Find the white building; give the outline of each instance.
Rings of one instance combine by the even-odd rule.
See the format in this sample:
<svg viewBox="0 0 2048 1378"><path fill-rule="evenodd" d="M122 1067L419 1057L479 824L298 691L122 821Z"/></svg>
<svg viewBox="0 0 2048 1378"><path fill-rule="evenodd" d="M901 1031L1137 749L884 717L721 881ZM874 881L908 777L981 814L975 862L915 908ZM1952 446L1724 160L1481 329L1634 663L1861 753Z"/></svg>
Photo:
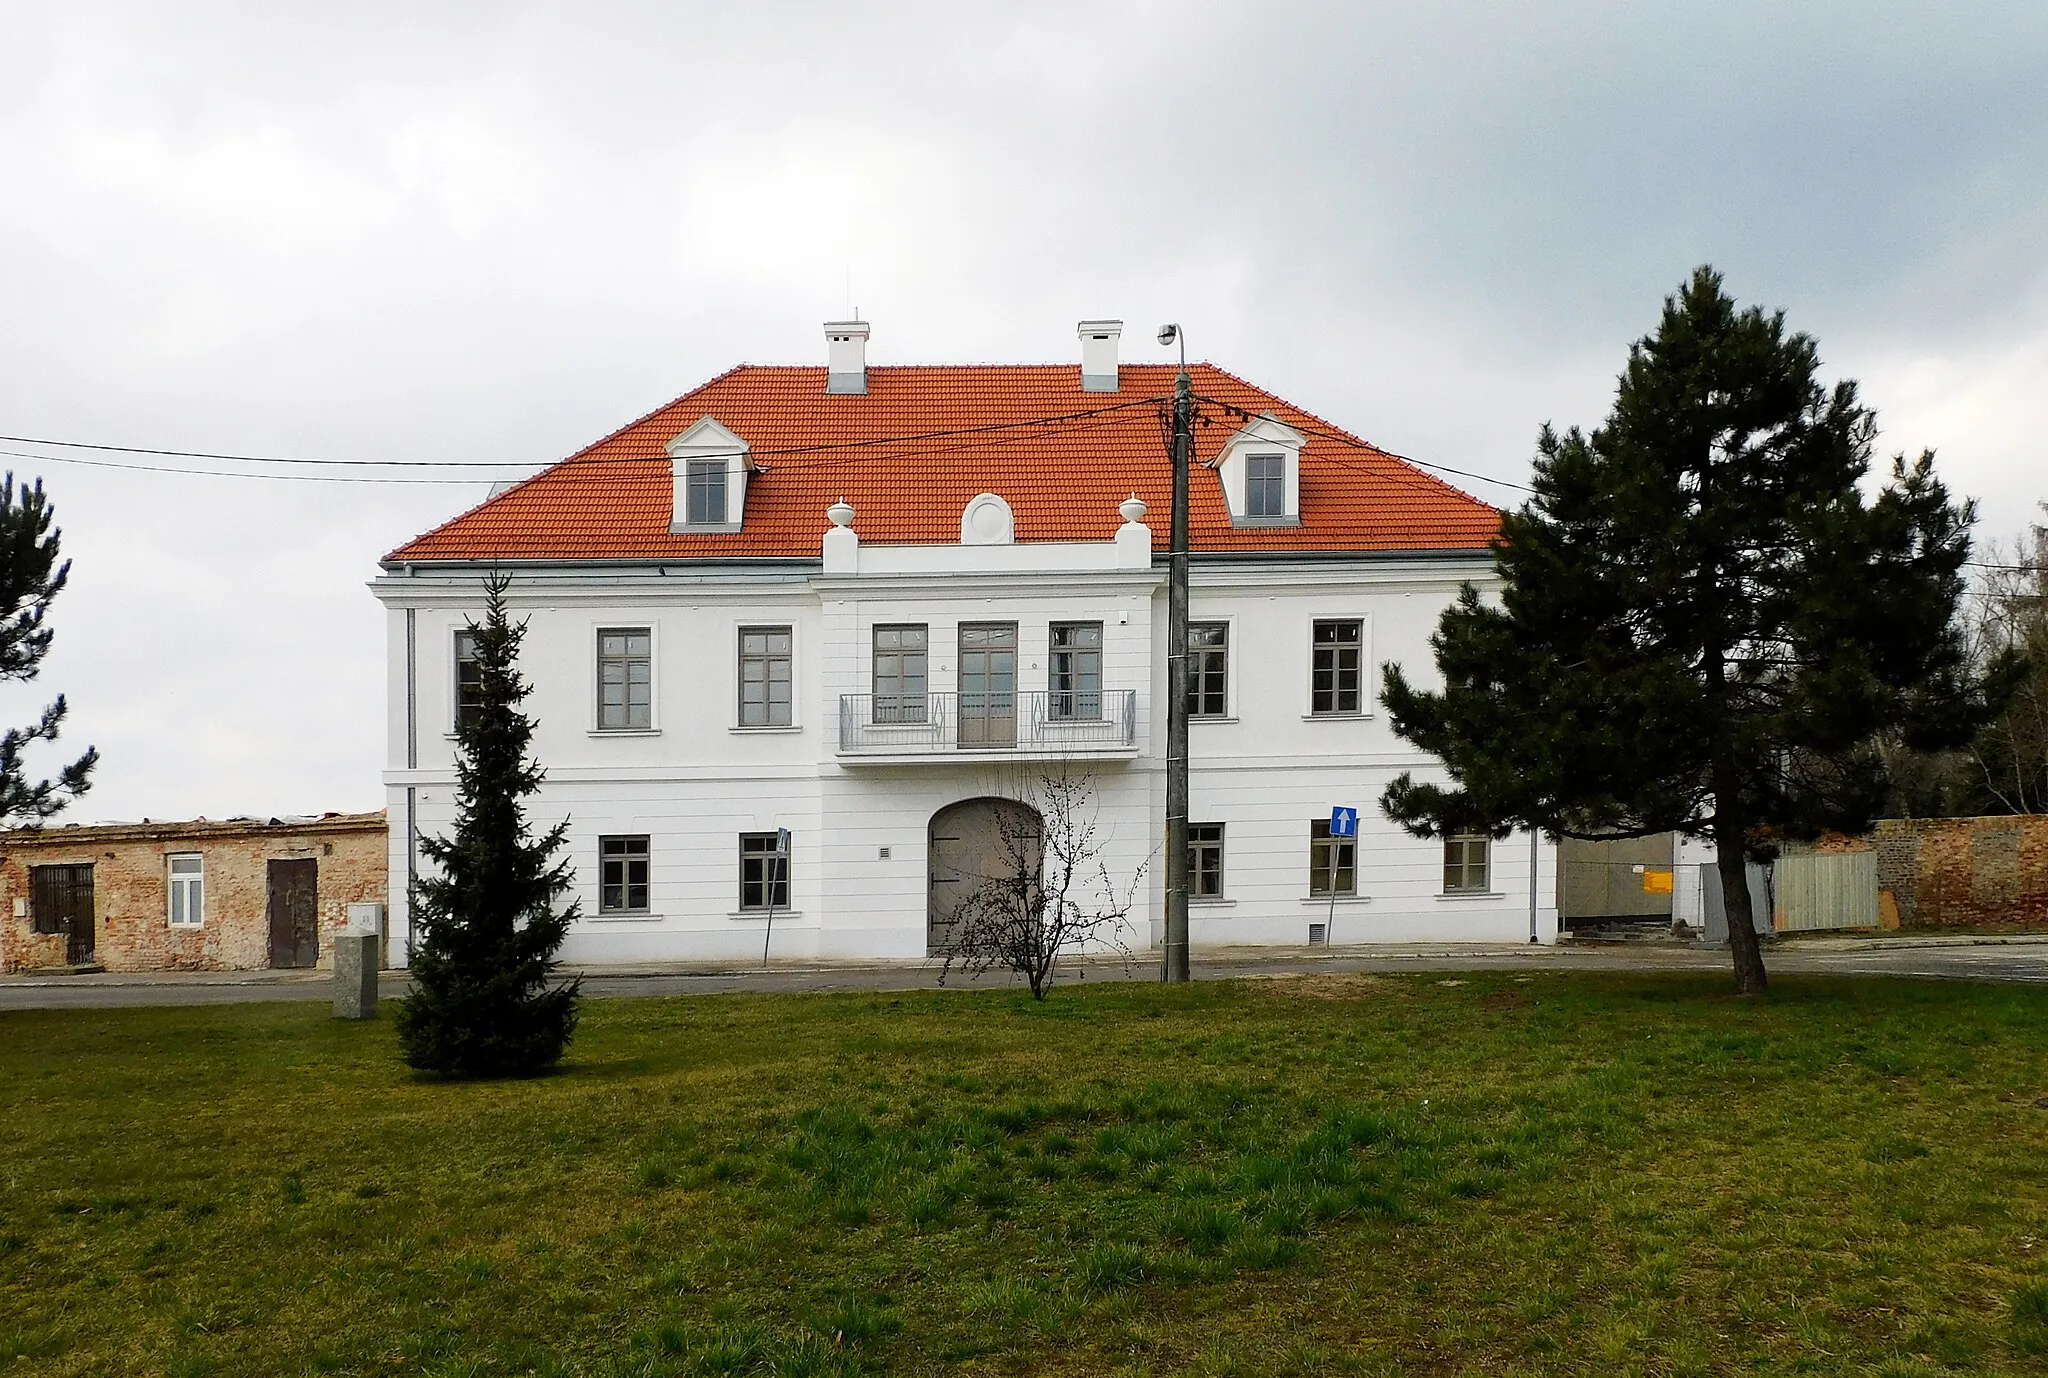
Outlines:
<svg viewBox="0 0 2048 1378"><path fill-rule="evenodd" d="M1117 364L1118 323L1083 322L1081 366L865 366L866 324L828 324L829 368L739 366L390 554L372 588L389 611L389 768L393 882L417 868L417 838L452 825L453 727L463 692L464 630L492 568L512 575L511 604L529 623L522 659L547 782L533 812L543 826L567 817L582 913L563 954L578 962L759 958L773 911L773 953L786 957L923 959L1001 799L1044 768L1088 772L1113 873L1143 876L1132 946L1156 946L1163 925L1165 554L1172 479L1162 427L1173 367ZM1199 409L1192 505L1192 940L1194 945L1553 940L1553 853L1527 839L1420 841L1385 821L1375 801L1393 775L1438 767L1395 737L1376 701L1380 664L1394 659L1428 682L1436 617L1464 582L1491 583L1492 508L1216 367L1192 368ZM1327 839L1333 805L1358 809L1356 844ZM394 932L407 933L403 885L393 883ZM790 835L786 870L772 855L780 831Z"/></svg>

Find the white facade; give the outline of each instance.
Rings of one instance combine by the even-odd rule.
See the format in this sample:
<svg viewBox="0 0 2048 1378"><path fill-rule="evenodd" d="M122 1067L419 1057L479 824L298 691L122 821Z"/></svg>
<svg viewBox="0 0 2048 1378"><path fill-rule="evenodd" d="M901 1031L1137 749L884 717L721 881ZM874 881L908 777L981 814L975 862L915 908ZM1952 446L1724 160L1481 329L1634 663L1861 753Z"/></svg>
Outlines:
<svg viewBox="0 0 2048 1378"><path fill-rule="evenodd" d="M1128 520L1113 541L1009 544L1006 510L964 511L960 545L862 546L855 512L819 513L819 554L809 559L509 563L511 609L529 623L521 658L546 783L530 812L540 829L566 818L582 914L561 955L570 962L759 961L771 916L742 905L740 835L790 832L789 904L772 915L775 957L922 960L927 954L928 852L933 815L958 800L1011 794L1019 777L1049 762L1093 779L1113 873L1145 871L1131 947L1155 947L1163 921L1165 574L1146 525ZM1306 944L1316 932L1336 944L1555 940L1554 851L1520 833L1487 849L1485 885L1447 891L1445 843L1413 839L1380 816L1378 794L1403 769L1427 775L1436 763L1395 738L1377 701L1380 664L1393 659L1424 683L1434 671L1427 639L1463 582L1490 583L1489 555L1197 556L1191 580L1192 620L1227 625L1227 710L1192 720L1192 822L1224 824L1221 894L1192 900L1192 944ZM417 863L416 836L451 830L457 632L481 613L484 564L392 564L372 587L389 612L389 797L394 935L408 934L404 879ZM1018 746L962 747L947 720L959 680L960 624L1015 624L1017 694L1046 703L1051 625L1100 623L1104 725L1028 721L1038 709L1019 707ZM874 723L875 627L926 627L931 720L922 727ZM645 628L653 678L646 726L599 726L599 632ZM738 653L742 628L789 628L790 723L741 726ZM1357 619L1363 626L1361 712L1317 714L1311 696L1312 636L1318 619ZM1311 894L1310 827L1339 804L1359 810L1355 895ZM600 838L647 838L645 912L605 913L600 892Z"/></svg>

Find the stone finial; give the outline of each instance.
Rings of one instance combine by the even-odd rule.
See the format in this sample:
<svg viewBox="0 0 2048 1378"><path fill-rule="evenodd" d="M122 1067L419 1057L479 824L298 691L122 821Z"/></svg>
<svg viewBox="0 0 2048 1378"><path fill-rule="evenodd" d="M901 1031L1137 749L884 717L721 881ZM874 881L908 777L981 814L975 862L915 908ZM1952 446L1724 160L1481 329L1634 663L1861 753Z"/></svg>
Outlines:
<svg viewBox="0 0 2048 1378"><path fill-rule="evenodd" d="M834 526L843 528L851 526L856 514L855 508L842 497L826 509L826 515Z"/></svg>
<svg viewBox="0 0 2048 1378"><path fill-rule="evenodd" d="M1147 513L1148 505L1134 493L1120 504L1118 510L1127 522L1140 522Z"/></svg>

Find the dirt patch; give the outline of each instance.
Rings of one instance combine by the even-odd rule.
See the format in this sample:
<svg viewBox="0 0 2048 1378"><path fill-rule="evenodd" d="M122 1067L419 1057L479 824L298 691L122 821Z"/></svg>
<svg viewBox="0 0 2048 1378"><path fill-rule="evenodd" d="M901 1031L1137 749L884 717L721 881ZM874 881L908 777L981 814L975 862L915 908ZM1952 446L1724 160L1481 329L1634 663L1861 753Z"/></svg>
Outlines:
<svg viewBox="0 0 2048 1378"><path fill-rule="evenodd" d="M1492 1011L1506 1011L1532 1008L1536 1002L1524 991L1513 989L1503 989L1488 992L1481 996L1479 1002L1482 1008Z"/></svg>
<svg viewBox="0 0 2048 1378"><path fill-rule="evenodd" d="M1305 973L1279 972L1257 978L1267 980L1272 994L1290 999L1303 998L1329 1000L1357 999L1381 990L1389 984L1384 978L1366 973Z"/></svg>

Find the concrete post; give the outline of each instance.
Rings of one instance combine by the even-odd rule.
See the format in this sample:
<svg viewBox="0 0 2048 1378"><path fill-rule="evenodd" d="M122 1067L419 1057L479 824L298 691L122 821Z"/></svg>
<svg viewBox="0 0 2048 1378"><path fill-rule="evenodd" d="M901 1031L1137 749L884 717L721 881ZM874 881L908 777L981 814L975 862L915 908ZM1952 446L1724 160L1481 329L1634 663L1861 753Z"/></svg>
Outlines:
<svg viewBox="0 0 2048 1378"><path fill-rule="evenodd" d="M362 1019L375 1018L378 998L378 934L344 933L333 938L333 1013L335 1018Z"/></svg>

